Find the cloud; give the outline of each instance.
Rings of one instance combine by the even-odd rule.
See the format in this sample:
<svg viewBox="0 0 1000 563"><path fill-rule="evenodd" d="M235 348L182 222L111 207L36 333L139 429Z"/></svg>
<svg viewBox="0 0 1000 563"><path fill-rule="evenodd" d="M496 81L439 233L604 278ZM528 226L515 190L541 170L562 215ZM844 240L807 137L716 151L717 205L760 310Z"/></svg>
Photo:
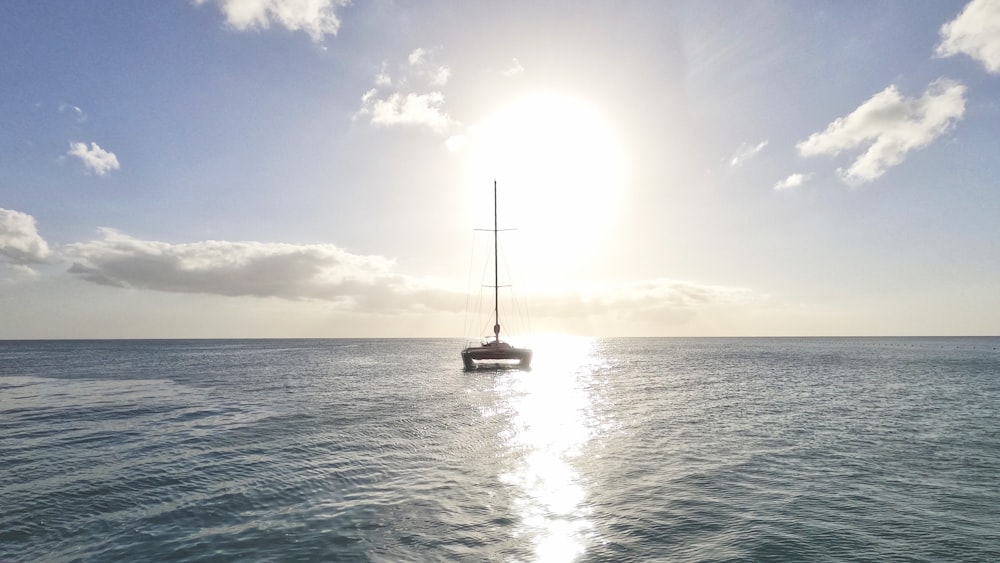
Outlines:
<svg viewBox="0 0 1000 563"><path fill-rule="evenodd" d="M448 137L445 143L447 148L451 152L457 152L463 150L468 144L469 138L466 134L460 133L449 137Z"/></svg>
<svg viewBox="0 0 1000 563"><path fill-rule="evenodd" d="M807 174L797 173L789 175L789 176L775 185L774 189L779 191L782 190L795 188L801 186L806 181L810 179L813 175L812 173Z"/></svg>
<svg viewBox="0 0 1000 563"><path fill-rule="evenodd" d="M0 256L4 257L12 264L16 266L24 266L42 263L50 254L49 246L43 238L38 234L34 217L22 212L0 208Z"/></svg>
<svg viewBox="0 0 1000 563"><path fill-rule="evenodd" d="M114 153L104 150L94 142L91 142L89 149L84 142L74 142L70 144L70 149L67 154L79 158L88 170L100 176L106 175L112 170L116 170L120 168L119 161Z"/></svg>
<svg viewBox="0 0 1000 563"><path fill-rule="evenodd" d="M455 292L437 287L432 283L392 273L393 261L382 257L351 254L333 245L297 245L276 243L209 241L181 244L140 240L111 229L101 229L101 239L67 245L63 251L72 263L69 272L87 281L108 286L179 293L194 293L233 296L271 297L294 300L322 300L335 302L349 309L360 308L372 311L383 311L420 307L455 309L461 301Z"/></svg>
<svg viewBox="0 0 1000 563"><path fill-rule="evenodd" d="M375 86L380 87L387 87L392 85L392 79L386 70L384 63L380 71L376 76L375 81Z"/></svg>
<svg viewBox="0 0 1000 563"><path fill-rule="evenodd" d="M112 229L102 229L99 239L64 246L61 253L72 262L68 272L88 282L119 288L208 295L326 301L344 311L390 314L409 312L461 313L467 301L464 291L439 280L413 277L394 272L394 261L380 256L355 255L329 244L306 245L254 242L205 241L177 244L137 239ZM600 318L663 320L684 320L712 307L749 304L762 298L748 289L708 285L679 280L656 279L643 281L595 286L559 293L539 294L531 297L531 315L558 319L591 317Z"/></svg>
<svg viewBox="0 0 1000 563"><path fill-rule="evenodd" d="M745 142L740 145L736 152L730 160L730 166L735 167L740 166L750 159L754 157L759 153L767 146L768 142L765 140L755 145L751 145Z"/></svg>
<svg viewBox="0 0 1000 563"><path fill-rule="evenodd" d="M868 147L847 170L839 170L842 179L849 184L856 185L870 182L884 174L888 169L901 163L910 151L924 147L946 132L964 115L966 86L953 80L941 78L930 84L925 93L919 98L905 98L893 84L872 97L847 116L835 120L823 131L812 135L796 145L800 156L837 155L843 151Z"/></svg>
<svg viewBox="0 0 1000 563"><path fill-rule="evenodd" d="M446 85L450 76L450 68L445 65L437 64L431 60L432 52L423 48L417 48L408 55L409 68L405 70L412 82L415 79L422 82L428 83L434 86L442 86Z"/></svg>
<svg viewBox="0 0 1000 563"><path fill-rule="evenodd" d="M430 76L431 83L437 86L443 86L447 83L450 76L450 68L443 66L438 66L433 72Z"/></svg>
<svg viewBox="0 0 1000 563"><path fill-rule="evenodd" d="M513 58L510 66L502 72L502 75L508 77L514 76L523 73L525 69L518 60L517 58Z"/></svg>
<svg viewBox="0 0 1000 563"><path fill-rule="evenodd" d="M584 310L591 314L622 310L664 309L691 309L717 305L744 303L758 298L748 289L705 284L689 281L658 278L603 287L581 293L579 297L584 306Z"/></svg>
<svg viewBox="0 0 1000 563"><path fill-rule="evenodd" d="M431 51L418 47L407 56L407 64L399 66L399 78L393 78L388 72L384 63L376 76L374 86L362 96L362 105L354 117L367 117L371 124L384 127L405 126L420 126L429 128L438 133L444 133L459 123L449 116L445 108L445 96L439 89L446 85L450 77L450 70L447 66L434 63L431 59Z"/></svg>
<svg viewBox="0 0 1000 563"><path fill-rule="evenodd" d="M423 61L424 57L427 53L426 49L421 48L417 48L409 54L408 59L409 64L414 66L419 65Z"/></svg>
<svg viewBox="0 0 1000 563"><path fill-rule="evenodd" d="M68 113L72 114L78 123L83 123L87 120L87 116L80 107L70 104L64 103L60 103L58 107L59 113Z"/></svg>
<svg viewBox="0 0 1000 563"><path fill-rule="evenodd" d="M601 322L619 321L682 324L713 308L736 308L762 302L767 298L746 288L719 286L688 281L659 278L655 279L613 284L581 289L567 293L531 296L530 315L536 319L582 320L588 318Z"/></svg>
<svg viewBox="0 0 1000 563"><path fill-rule="evenodd" d="M941 41L935 49L935 56L946 57L958 54L965 54L982 63L989 74L1000 74L1000 3L995 0L973 0L968 4L957 18L943 25L940 31Z"/></svg>
<svg viewBox="0 0 1000 563"><path fill-rule="evenodd" d="M371 122L376 125L387 126L405 125L416 126L426 126L437 132L444 132L455 123L443 110L444 98L440 92L432 92L424 94L410 93L406 94L394 93L383 99L373 99L364 107L371 116Z"/></svg>
<svg viewBox="0 0 1000 563"><path fill-rule="evenodd" d="M196 4L215 3L226 17L228 25L242 32L249 29L268 29L273 22L292 31L305 31L314 41L319 42L327 35L336 35L341 23L336 12L338 8L348 5L350 0L195 0Z"/></svg>

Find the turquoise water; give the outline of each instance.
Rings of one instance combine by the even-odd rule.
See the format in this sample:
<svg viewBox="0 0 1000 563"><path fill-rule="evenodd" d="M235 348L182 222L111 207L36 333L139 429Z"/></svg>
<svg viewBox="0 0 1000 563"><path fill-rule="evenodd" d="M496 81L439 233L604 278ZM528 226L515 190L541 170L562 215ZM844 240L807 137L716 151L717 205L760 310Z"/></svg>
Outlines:
<svg viewBox="0 0 1000 563"><path fill-rule="evenodd" d="M1000 558L1000 338L871 339L568 339L537 343L532 372L463 372L457 340L0 341L0 561L249 561L306 560L357 561L988 561Z"/></svg>

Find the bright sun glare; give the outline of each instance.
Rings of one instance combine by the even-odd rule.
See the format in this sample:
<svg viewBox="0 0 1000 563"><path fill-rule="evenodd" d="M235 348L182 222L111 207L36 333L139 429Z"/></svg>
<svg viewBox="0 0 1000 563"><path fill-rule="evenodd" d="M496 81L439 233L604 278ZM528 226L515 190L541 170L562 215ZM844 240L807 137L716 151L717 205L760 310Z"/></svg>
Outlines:
<svg viewBox="0 0 1000 563"><path fill-rule="evenodd" d="M503 107L470 131L467 153L465 182L468 190L470 215L478 227L492 227L492 184L494 179L498 182L500 227L515 227L520 230L527 253L516 258L532 269L541 266L566 268L584 259L605 233L614 218L623 189L625 168L623 151L615 131L603 114L594 107L580 100L566 95L546 93L522 97Z"/></svg>

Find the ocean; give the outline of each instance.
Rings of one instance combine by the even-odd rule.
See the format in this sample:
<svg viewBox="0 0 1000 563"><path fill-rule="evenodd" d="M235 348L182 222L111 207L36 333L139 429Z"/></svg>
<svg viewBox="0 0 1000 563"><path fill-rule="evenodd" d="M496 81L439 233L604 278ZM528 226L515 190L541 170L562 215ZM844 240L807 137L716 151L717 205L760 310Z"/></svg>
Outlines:
<svg viewBox="0 0 1000 563"><path fill-rule="evenodd" d="M857 338L551 339L537 343L532 370L463 372L459 352L464 342L444 339L69 341L0 341L0 561L895 561L1000 561L1000 337L966 338Z"/></svg>

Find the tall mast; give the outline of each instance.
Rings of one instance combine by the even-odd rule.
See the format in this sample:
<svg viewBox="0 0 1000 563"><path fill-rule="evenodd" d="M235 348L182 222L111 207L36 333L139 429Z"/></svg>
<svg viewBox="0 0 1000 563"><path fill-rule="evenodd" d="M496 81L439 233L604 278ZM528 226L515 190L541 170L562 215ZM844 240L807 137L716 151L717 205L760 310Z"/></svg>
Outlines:
<svg viewBox="0 0 1000 563"><path fill-rule="evenodd" d="M498 234L497 211L497 183L495 179L494 182L494 267L495 281L494 285L495 299L495 321L494 330L495 340L499 343L499 338L500 326L498 308L498 294L499 290L498 275Z"/></svg>

